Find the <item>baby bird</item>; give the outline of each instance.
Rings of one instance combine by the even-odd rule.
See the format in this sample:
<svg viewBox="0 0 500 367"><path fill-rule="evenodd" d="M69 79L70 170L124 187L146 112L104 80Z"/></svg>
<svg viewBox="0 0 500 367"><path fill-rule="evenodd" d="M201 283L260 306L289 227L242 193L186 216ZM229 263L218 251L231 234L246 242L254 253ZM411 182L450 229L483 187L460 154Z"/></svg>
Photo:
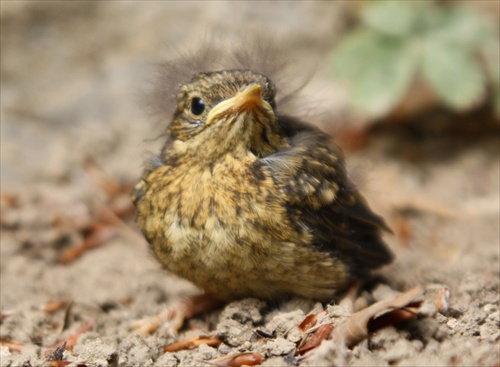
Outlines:
<svg viewBox="0 0 500 367"><path fill-rule="evenodd" d="M383 220L371 211L367 203L347 177L342 150L322 131L295 118L277 113L275 98L277 88L266 76L249 70L225 70L196 73L189 82L182 85L177 96L177 107L167 131L167 139L159 156L151 159L131 197L137 208L137 222L158 260L170 271L190 281L219 300L226 301L247 297L275 300L294 295L329 302L337 291L344 289L350 282L391 261L392 255L381 239L381 230L389 230Z"/></svg>

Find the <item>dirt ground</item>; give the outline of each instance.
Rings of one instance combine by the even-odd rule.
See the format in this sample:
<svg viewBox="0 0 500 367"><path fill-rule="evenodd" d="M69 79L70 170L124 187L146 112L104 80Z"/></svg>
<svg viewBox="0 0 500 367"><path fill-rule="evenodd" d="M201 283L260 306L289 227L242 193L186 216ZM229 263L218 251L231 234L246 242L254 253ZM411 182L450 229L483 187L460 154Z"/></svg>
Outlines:
<svg viewBox="0 0 500 367"><path fill-rule="evenodd" d="M329 53L349 17L350 7L343 2L134 2L15 2L1 2L1 284L0 366L28 366L51 365L47 358L61 340L73 343L60 359L88 366L203 366L218 357L246 352L263 355L262 366L387 365L500 365L500 224L500 145L498 123L490 124L478 113L454 126L434 115L422 123L402 125L380 124L363 134L335 136L350 123L358 129L368 123L354 116L347 103L346 93L328 70ZM334 299L331 306L296 298L273 305L253 298L237 301L188 321L177 340L204 334L222 339L220 346L201 345L191 350L164 352L163 348L175 341L164 326L146 337L130 331L134 321L157 314L181 296L197 294L195 286L160 269L134 224L127 192L140 175L146 151L158 152L162 139L155 139L165 126L150 119L138 102L151 74L151 63L171 57L174 49L188 48L211 32L232 33L271 30L294 55L301 56L304 70L317 70L303 92L305 104L320 112L314 120L348 148L346 155L351 174L375 210L384 216L395 234L385 237L397 259L378 273L378 278L364 292L372 301L416 285L445 285L450 291L449 308L434 316L382 328L351 348L327 341L300 362L294 357L301 335L298 326L309 312L327 310L333 318L345 312Z"/></svg>

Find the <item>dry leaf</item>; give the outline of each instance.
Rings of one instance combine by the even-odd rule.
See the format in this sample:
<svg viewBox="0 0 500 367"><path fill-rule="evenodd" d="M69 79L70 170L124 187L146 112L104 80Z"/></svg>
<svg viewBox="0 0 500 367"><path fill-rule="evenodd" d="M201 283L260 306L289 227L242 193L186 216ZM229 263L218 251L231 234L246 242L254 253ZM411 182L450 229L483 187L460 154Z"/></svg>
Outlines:
<svg viewBox="0 0 500 367"><path fill-rule="evenodd" d="M21 342L8 338L1 338L0 341L0 345L2 345L8 347L9 349L10 350L18 352L24 347L24 344Z"/></svg>
<svg viewBox="0 0 500 367"><path fill-rule="evenodd" d="M85 163L85 168L86 172L97 185L106 193L108 197L112 199L114 198L123 192L123 185L117 182L107 175L97 163L92 158L88 157Z"/></svg>
<svg viewBox="0 0 500 367"><path fill-rule="evenodd" d="M51 367L65 367L69 365L74 362L72 362L63 360L52 360L54 361L50 361L46 366Z"/></svg>
<svg viewBox="0 0 500 367"><path fill-rule="evenodd" d="M215 338L204 336L197 336L178 342L174 343L165 347L164 350L166 352L174 352L189 349L193 349L197 347L202 344L206 344L210 346L215 347L219 346L222 342L222 340Z"/></svg>
<svg viewBox="0 0 500 367"><path fill-rule="evenodd" d="M323 340L325 340L331 333L334 328L333 324L323 324L318 328L307 342L296 352L300 355L302 355L311 350L319 346Z"/></svg>
<svg viewBox="0 0 500 367"><path fill-rule="evenodd" d="M391 227L394 228L395 234L398 239L400 244L405 248L411 248L413 240L413 231L410 220L406 215L398 214L394 219L394 225Z"/></svg>
<svg viewBox="0 0 500 367"><path fill-rule="evenodd" d="M90 234L88 234L82 244L78 245L80 246L73 247L63 252L57 261L59 264L66 265L74 261L81 256L87 251L91 249L95 248L103 244L108 240L112 238L118 234L118 230L116 228L108 226L104 226L96 223L97 224L92 225L90 230Z"/></svg>
<svg viewBox="0 0 500 367"><path fill-rule="evenodd" d="M52 346L54 347L52 348L57 348L63 346L61 345L65 345L65 349L71 351L73 347L77 342L79 338L82 334L90 329L96 322L96 320L92 320L79 329L73 334L65 340L58 342Z"/></svg>
<svg viewBox="0 0 500 367"><path fill-rule="evenodd" d="M203 362L212 365L220 367L235 367L248 366L261 365L263 358L263 354L243 353L241 354L219 358L214 360L208 361L201 361Z"/></svg>
<svg viewBox="0 0 500 367"><path fill-rule="evenodd" d="M20 206L20 199L18 195L10 193L4 191L0 191L0 207L3 208L16 208Z"/></svg>
<svg viewBox="0 0 500 367"><path fill-rule="evenodd" d="M69 303L67 300L58 299L50 302L43 307L43 311L48 314L52 314L63 308L67 307Z"/></svg>
<svg viewBox="0 0 500 367"><path fill-rule="evenodd" d="M425 289L421 286L417 286L391 299L378 302L361 311L355 313L344 323L336 327L332 334L332 341L336 343L343 342L348 346L352 346L367 337L369 332L388 325L392 325L401 321L410 320L418 316L432 316L437 312L443 310L447 307L447 301L449 293L446 287L440 286L431 286Z"/></svg>
<svg viewBox="0 0 500 367"><path fill-rule="evenodd" d="M327 314L327 311L323 311L316 314L311 314L305 317L305 319L303 320L299 326L300 331L302 332L306 332L310 329L316 325L319 317Z"/></svg>

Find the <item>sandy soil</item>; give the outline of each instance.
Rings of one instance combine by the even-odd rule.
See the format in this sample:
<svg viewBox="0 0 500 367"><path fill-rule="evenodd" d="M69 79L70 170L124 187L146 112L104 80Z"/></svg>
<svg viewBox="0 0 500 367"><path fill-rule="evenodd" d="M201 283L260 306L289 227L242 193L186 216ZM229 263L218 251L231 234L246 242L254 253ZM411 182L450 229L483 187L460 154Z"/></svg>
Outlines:
<svg viewBox="0 0 500 367"><path fill-rule="evenodd" d="M239 32L243 23L251 32L272 25L275 32L295 54L308 55L305 63L317 67L316 75L304 91L304 96L326 112L316 121L334 132L346 126L341 117L350 115L344 92L328 72L328 54L345 22L349 10L343 2L263 3L99 2L52 3L48 2L2 2L1 129L1 293L0 366L36 366L44 364L57 342L78 334L73 349L62 354L65 360L90 366L149 366L208 365L204 362L233 353L249 352L264 354L263 366L296 365L294 355L301 336L298 326L308 313L326 309L332 317L343 313L336 299L329 306L298 298L275 305L252 299L237 301L188 321L177 339L207 334L224 340L218 347L202 345L195 349L164 353L163 348L175 340L164 326L148 337L129 331L133 321L156 314L181 296L199 292L191 284L164 272L152 257L127 212L123 214L127 227L107 217L98 223L114 223L111 233L91 226L97 216L109 215L109 206L128 209L127 185L139 177L145 151L157 151L162 141L154 139L164 127L149 120L137 102L150 72L150 62L171 56L172 47L188 47L208 31ZM500 365L499 257L500 247L500 154L498 125L482 129L483 120L465 122L479 126L470 133L415 127L387 126L375 129L360 149L346 153L352 174L374 208L386 217L395 234L386 238L397 258L364 293L374 300L392 290L403 291L414 285L444 284L450 289L449 308L433 318L419 319L379 330L353 348L326 342L299 365ZM60 255L89 240L93 233L99 236L95 247L62 265ZM263 338L254 331L261 330L273 337ZM102 171L88 163L91 158Z"/></svg>

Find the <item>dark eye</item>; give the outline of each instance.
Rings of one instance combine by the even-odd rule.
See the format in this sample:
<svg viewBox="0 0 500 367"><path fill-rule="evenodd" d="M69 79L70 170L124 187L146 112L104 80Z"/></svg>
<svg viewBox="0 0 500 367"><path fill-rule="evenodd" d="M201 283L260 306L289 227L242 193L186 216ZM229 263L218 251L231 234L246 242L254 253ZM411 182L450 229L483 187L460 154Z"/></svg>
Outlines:
<svg viewBox="0 0 500 367"><path fill-rule="evenodd" d="M204 100L198 97L194 97L191 101L191 110L192 114L198 116L202 114L204 112L205 108L205 105Z"/></svg>

